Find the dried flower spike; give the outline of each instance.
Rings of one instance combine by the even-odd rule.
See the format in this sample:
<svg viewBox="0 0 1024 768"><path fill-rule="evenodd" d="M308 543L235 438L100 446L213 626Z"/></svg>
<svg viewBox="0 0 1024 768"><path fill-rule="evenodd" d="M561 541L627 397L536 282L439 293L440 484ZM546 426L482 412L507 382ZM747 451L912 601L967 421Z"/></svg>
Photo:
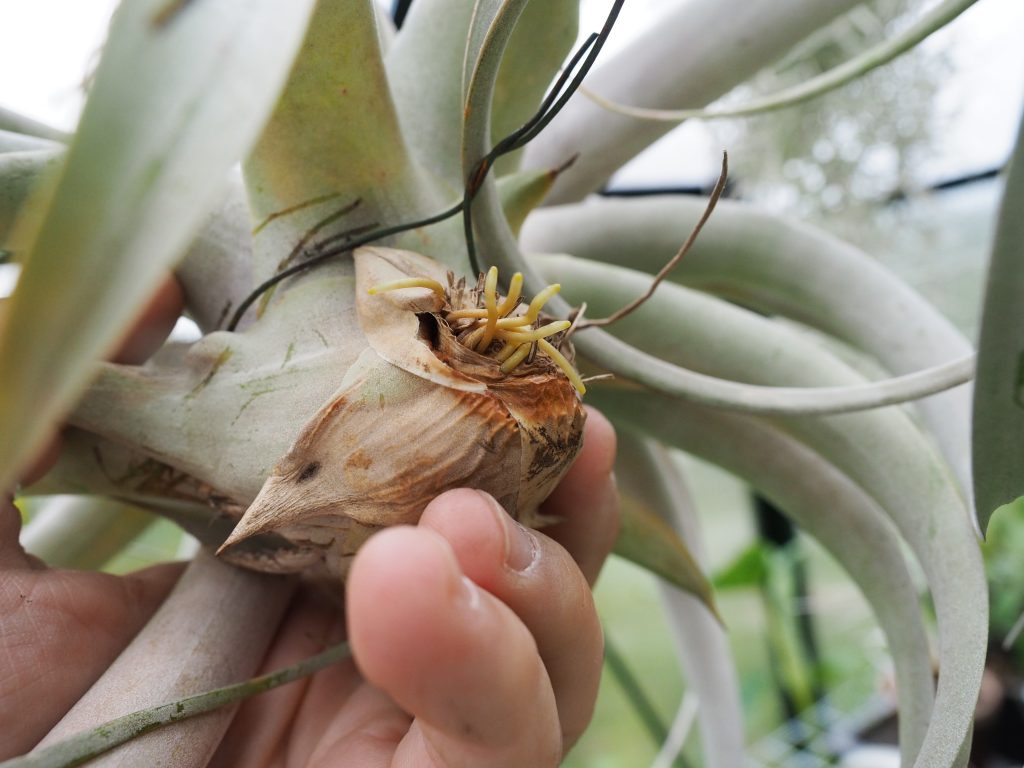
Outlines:
<svg viewBox="0 0 1024 768"><path fill-rule="evenodd" d="M439 263L418 254L386 248L363 248L355 251L357 315L368 345L345 376L340 389L303 428L292 447L278 464L222 549L228 550L253 535L275 531L305 552L319 552L331 574L343 575L359 544L382 526L416 522L429 500L450 487L473 487L489 492L516 518L532 526L545 522L537 509L571 464L580 447L585 414L578 395L585 389L570 361L550 340L565 334L569 321L541 321L542 306L560 287L545 288L525 309L520 299L522 275L513 276L507 297L498 296L496 269L473 288L454 280Z"/></svg>

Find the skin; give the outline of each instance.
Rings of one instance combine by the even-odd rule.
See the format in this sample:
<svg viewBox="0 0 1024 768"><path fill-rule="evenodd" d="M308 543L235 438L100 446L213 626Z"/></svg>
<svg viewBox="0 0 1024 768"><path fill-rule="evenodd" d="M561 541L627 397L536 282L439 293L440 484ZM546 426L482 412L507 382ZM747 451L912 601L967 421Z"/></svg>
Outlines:
<svg viewBox="0 0 1024 768"><path fill-rule="evenodd" d="M210 765L342 767L407 766L421 768L557 766L592 717L602 665L603 640L590 589L618 533L618 500L612 473L615 433L603 415L590 410L581 455L542 510L562 520L542 533L521 528L486 494L465 488L444 493L428 505L418 525L392 528L375 535L356 556L342 602L309 588L298 591L260 670L278 670L348 636L354 657L308 678L244 702ZM180 564L161 565L123 577L47 568L17 546L20 516L9 499L0 506L0 704L0 759L27 752L90 686L159 606L182 569ZM112 358L126 363L143 361L162 342L182 307L181 287L169 279ZM25 476L29 479L44 472L60 447L56 439Z"/></svg>

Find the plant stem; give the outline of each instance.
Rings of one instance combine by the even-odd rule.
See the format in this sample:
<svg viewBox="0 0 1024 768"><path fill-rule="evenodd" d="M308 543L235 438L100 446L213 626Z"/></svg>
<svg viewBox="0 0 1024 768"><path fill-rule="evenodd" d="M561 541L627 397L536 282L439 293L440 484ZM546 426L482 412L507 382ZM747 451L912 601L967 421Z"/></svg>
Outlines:
<svg viewBox="0 0 1024 768"><path fill-rule="evenodd" d="M53 127L0 106L0 130L26 135L58 142L66 143L70 138L69 134Z"/></svg>
<svg viewBox="0 0 1024 768"><path fill-rule="evenodd" d="M799 104L841 87L888 63L917 46L922 41L954 20L978 0L947 0L899 34L847 61L802 83L736 106L706 109L691 109L671 110L639 108L618 103L588 89L581 89L584 94L603 108L615 113L644 120L677 123L689 119L709 120L752 116Z"/></svg>
<svg viewBox="0 0 1024 768"><path fill-rule="evenodd" d="M660 748L669 736L668 728L656 710L643 688L630 669L623 656L605 631L605 662L633 707L655 744ZM673 768L689 768L682 755L678 755ZM1 763L0 768L7 768Z"/></svg>
<svg viewBox="0 0 1024 768"><path fill-rule="evenodd" d="M51 567L93 570L100 568L141 534L157 518L137 507L98 497L60 496L47 501L23 530L21 540L26 551L38 557Z"/></svg>
<svg viewBox="0 0 1024 768"><path fill-rule="evenodd" d="M97 733L111 730L97 725L106 721L115 721L129 714L247 678L256 672L273 638L293 590L293 581L246 571L227 565L201 550L159 610L111 666L36 748L36 752L13 765L74 765L63 751L56 753L63 762L36 763L39 754L53 755L49 748L75 734L96 729ZM230 724L232 710L225 709L176 728L149 733L105 757L98 765L108 768L158 764L173 752L175 768L204 767Z"/></svg>
<svg viewBox="0 0 1024 768"><path fill-rule="evenodd" d="M154 729L199 715L308 676L340 660L349 654L348 642L343 642L300 662L272 673L189 697L128 714L31 754L0 763L0 768L68 768L79 765L117 746Z"/></svg>

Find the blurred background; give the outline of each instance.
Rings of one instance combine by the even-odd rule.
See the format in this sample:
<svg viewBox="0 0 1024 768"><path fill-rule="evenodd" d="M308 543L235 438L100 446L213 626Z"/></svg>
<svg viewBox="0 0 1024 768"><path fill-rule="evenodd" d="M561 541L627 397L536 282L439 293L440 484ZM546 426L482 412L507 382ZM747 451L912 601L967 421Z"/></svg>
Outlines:
<svg viewBox="0 0 1024 768"><path fill-rule="evenodd" d="M864 249L915 287L973 339L977 334L982 286L1001 189L1000 173L1008 159L1024 99L1024 4L1017 0L983 0L908 54L848 86L803 105L758 117L716 122L688 121L644 152L609 181L605 194L706 193L717 176L721 148L730 152L732 196L816 224ZM729 475L688 457L678 456L691 480L707 539L709 564L741 677L751 766L832 766L864 732L876 728L881 739L892 707L891 670L884 641L863 599L830 557ZM566 762L571 768L700 765L696 733L687 736L693 713L651 575L614 558L597 586L597 598L618 667L615 675L608 665L594 724ZM0 0L0 105L67 131L73 129L115 0ZM892 35L935 2L874 0L819 33L720 103L739 102L806 80ZM993 641L1015 653L1014 631L1024 604L1024 508L996 520L985 556L1000 598L993 605ZM125 524L140 535L119 555L95 551L89 564L119 573L158 560L188 556L194 547L172 524L135 515ZM662 8L682 0L628 0L606 50L611 52L655 22ZM608 2L582 0L581 31L600 28ZM847 754L845 765L896 766L891 753L879 748L856 758ZM686 744L680 758L658 757L661 736L669 729ZM8 292L17 272L0 266L0 294ZM177 331L182 338L194 332L184 322Z"/></svg>

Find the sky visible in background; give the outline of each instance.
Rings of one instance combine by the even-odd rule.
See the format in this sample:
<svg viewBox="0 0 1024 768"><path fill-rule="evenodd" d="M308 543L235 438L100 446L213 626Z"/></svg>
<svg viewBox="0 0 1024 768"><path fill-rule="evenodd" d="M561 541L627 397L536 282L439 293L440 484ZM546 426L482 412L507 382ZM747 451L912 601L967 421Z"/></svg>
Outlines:
<svg viewBox="0 0 1024 768"><path fill-rule="evenodd" d="M954 73L940 92L938 108L942 139L923 176L937 181L999 166L1009 156L1024 98L1024 3L1020 0L981 0L955 22L926 41L925 45L945 47L953 55ZM0 0L0 105L64 129L72 129L82 104L82 83L98 52L117 0ZM618 185L635 186L703 184L717 175L720 149L712 135L700 123L689 123L674 131L633 161L616 178ZM607 57L679 0L628 0L605 50ZM584 33L601 28L608 6L607 0L582 0L580 30Z"/></svg>

